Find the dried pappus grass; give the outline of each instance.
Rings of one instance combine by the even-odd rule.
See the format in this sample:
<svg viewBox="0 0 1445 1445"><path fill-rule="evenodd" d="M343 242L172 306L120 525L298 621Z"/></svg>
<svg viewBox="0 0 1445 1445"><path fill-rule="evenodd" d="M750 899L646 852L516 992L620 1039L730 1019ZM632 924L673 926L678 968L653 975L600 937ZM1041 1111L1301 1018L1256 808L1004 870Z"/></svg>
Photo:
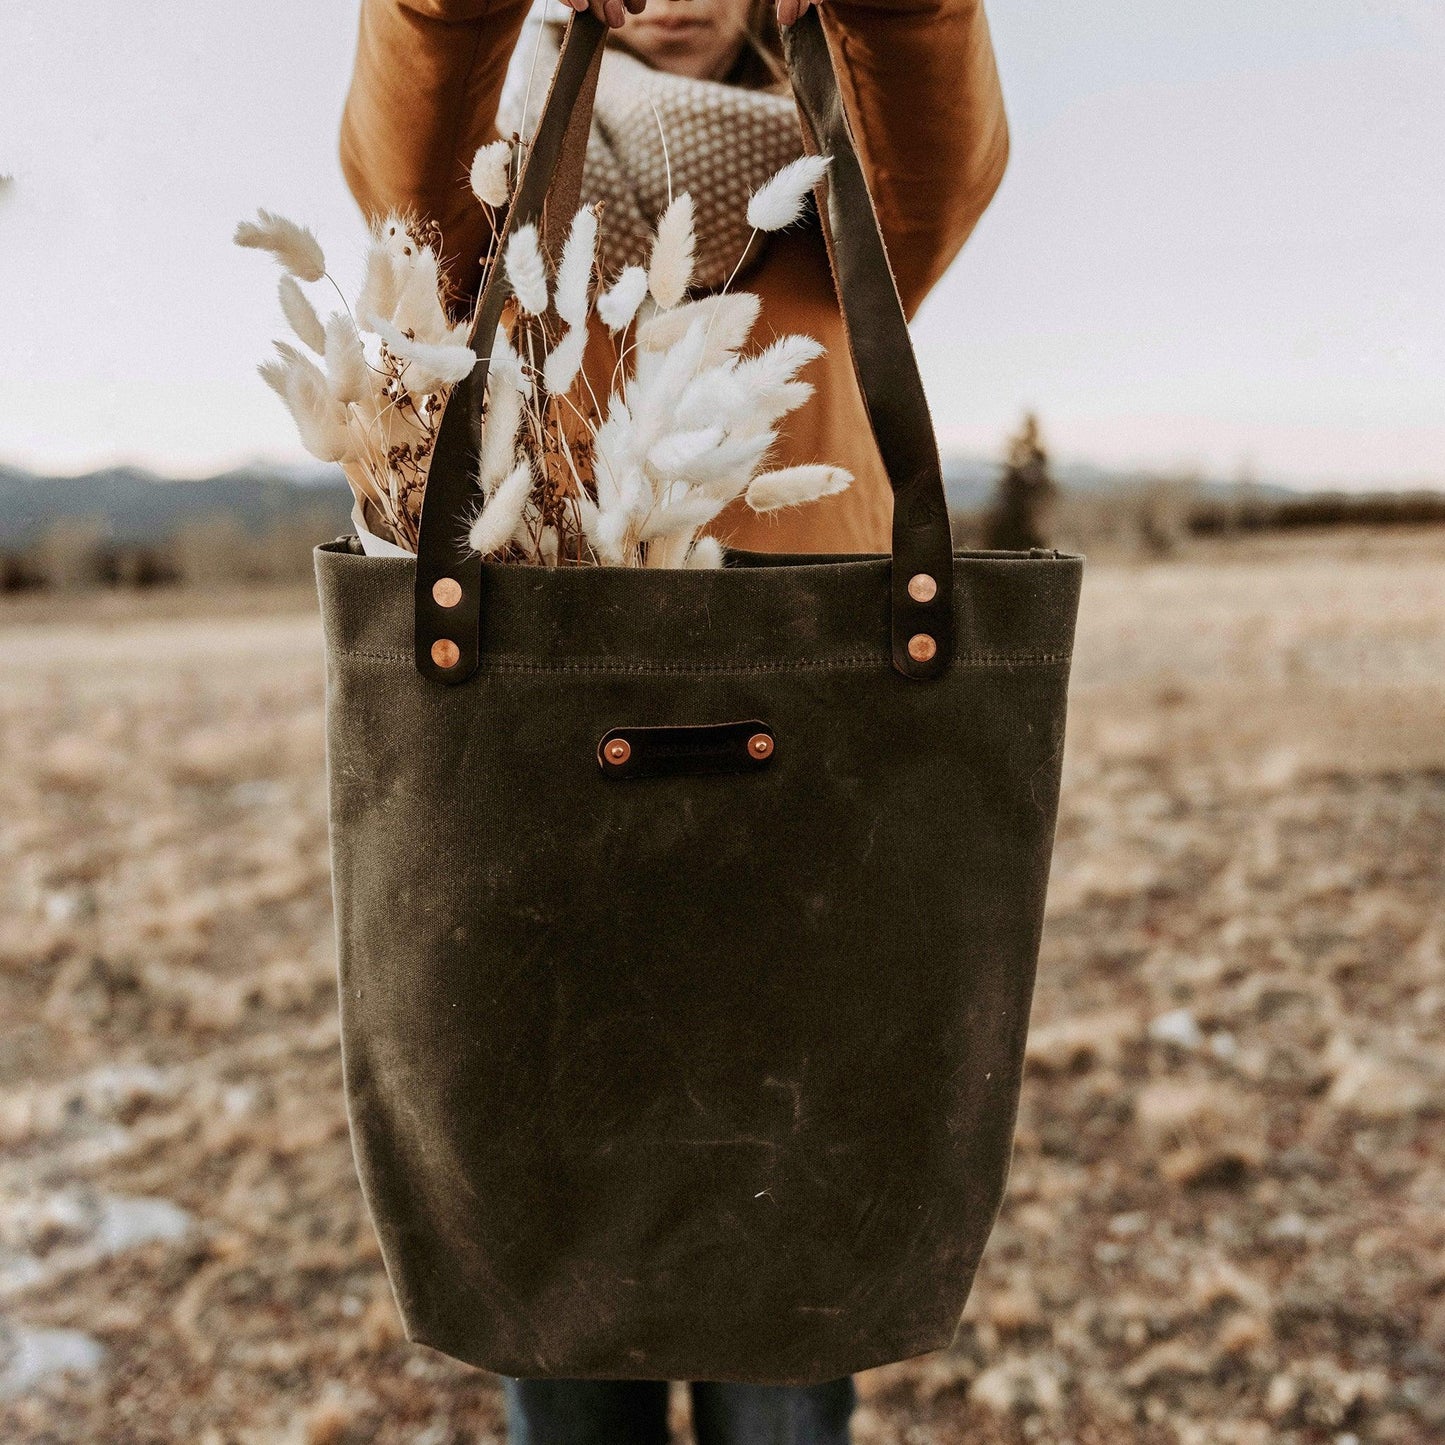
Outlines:
<svg viewBox="0 0 1445 1445"><path fill-rule="evenodd" d="M749 484L746 495L749 506L756 512L765 513L800 505L842 492L853 480L851 474L841 467L818 464L807 464L761 473Z"/></svg>
<svg viewBox="0 0 1445 1445"><path fill-rule="evenodd" d="M691 281L695 249L693 206L691 196L685 191L674 198L659 221L648 269L648 288L659 306L665 309L677 306L683 299Z"/></svg>
<svg viewBox="0 0 1445 1445"><path fill-rule="evenodd" d="M628 266L606 286L597 273L600 213L585 206L573 216L554 274L534 223L519 224L483 261L484 278L500 267L510 292L490 355L481 401L476 507L463 544L485 558L553 566L594 562L627 567L698 568L722 565L722 547L702 532L735 500L762 514L833 495L850 485L846 470L823 465L763 470L783 418L807 400L813 389L798 373L823 352L809 336L784 336L752 355L744 352L759 316L759 297L727 290L689 302L696 242L692 198L685 192L672 199L657 223L647 266ZM355 492L366 530L413 552L437 427L449 393L476 368L468 322L452 323L436 226L394 214L372 232L356 313L335 313L323 324L297 279L330 279L311 233L263 212L260 225L239 228L238 241L275 252L288 271L279 284L283 311L299 340L322 358L324 369L287 342L261 368L263 379L286 400L307 449L342 466ZM828 160L811 156L786 168L754 195L748 217L759 230L791 224ZM506 141L480 149L471 168L472 186L485 206L502 206L512 149ZM586 367L593 314L613 334L616 362L604 407Z"/></svg>
<svg viewBox="0 0 1445 1445"><path fill-rule="evenodd" d="M559 317L571 328L585 330L589 306L589 295L594 266L598 233L598 220L596 210L585 206L577 212L569 229L558 268L554 303Z"/></svg>
<svg viewBox="0 0 1445 1445"><path fill-rule="evenodd" d="M243 224L237 234L239 243L277 251L287 271L280 284L281 309L299 340L324 360L324 371L293 346L278 341L276 359L261 364L262 379L286 401L304 446L320 459L339 462L350 483L367 530L414 551L423 492L442 408L451 387L475 365L465 325L453 326L447 313L448 298L438 260L442 237L434 224L392 214L373 229L366 252L364 282L355 312L334 312L324 325L296 278L335 282L325 270L320 248L303 228L263 212L262 225Z"/></svg>
<svg viewBox="0 0 1445 1445"><path fill-rule="evenodd" d="M467 540L472 551L485 558L510 546L523 520L524 510L532 489L533 478L530 463L523 461L517 464L473 518L469 526Z"/></svg>
<svg viewBox="0 0 1445 1445"><path fill-rule="evenodd" d="M623 331L631 324L648 292L648 272L638 265L625 268L611 288L598 299L597 309L601 320L613 332Z"/></svg>
<svg viewBox="0 0 1445 1445"><path fill-rule="evenodd" d="M316 237L309 229L267 210L259 209L256 222L240 222L236 228L233 239L238 246L264 250L270 253L287 272L301 280L311 282L319 281L326 272L324 254Z"/></svg>
<svg viewBox="0 0 1445 1445"><path fill-rule="evenodd" d="M414 334L378 317L374 317L371 324L391 355L405 364L405 369L400 375L404 377L411 392L418 395L434 394L453 385L471 373L478 358L468 345L447 343L434 343L418 340Z"/></svg>
<svg viewBox="0 0 1445 1445"><path fill-rule="evenodd" d="M279 279L278 288L279 300L283 314L297 337L316 354L323 354L325 349L325 333L324 328L314 308L304 294L293 276L285 274Z"/></svg>
<svg viewBox="0 0 1445 1445"><path fill-rule="evenodd" d="M541 316L548 310L549 292L546 270L541 253L537 229L532 223L518 227L509 238L506 246L504 263L507 276L517 301L524 312L532 316Z"/></svg>
<svg viewBox="0 0 1445 1445"><path fill-rule="evenodd" d="M472 192L485 206L496 208L506 204L509 187L508 176L511 148L510 143L504 139L499 139L478 149L471 165L469 178Z"/></svg>
<svg viewBox="0 0 1445 1445"><path fill-rule="evenodd" d="M785 166L753 194L747 209L748 222L756 231L769 232L785 229L801 218L806 198L827 171L831 157L805 155Z"/></svg>
<svg viewBox="0 0 1445 1445"><path fill-rule="evenodd" d="M361 338L354 324L343 313L333 313L324 329L323 348L327 374L334 396L344 404L360 404L370 396L372 383Z"/></svg>
<svg viewBox="0 0 1445 1445"><path fill-rule="evenodd" d="M584 321L583 325L570 327L547 356L543 373L544 384L548 392L554 395L563 395L571 389L581 369L588 336Z"/></svg>

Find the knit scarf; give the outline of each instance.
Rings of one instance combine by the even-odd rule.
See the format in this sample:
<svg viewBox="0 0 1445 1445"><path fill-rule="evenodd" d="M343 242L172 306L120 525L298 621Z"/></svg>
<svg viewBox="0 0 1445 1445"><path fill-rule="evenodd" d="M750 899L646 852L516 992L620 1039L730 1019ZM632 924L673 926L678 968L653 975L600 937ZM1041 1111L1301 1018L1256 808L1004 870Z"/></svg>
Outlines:
<svg viewBox="0 0 1445 1445"><path fill-rule="evenodd" d="M646 263L654 228L671 195L689 192L694 206L696 245L693 285L699 291L720 288L740 261L752 235L745 211L752 193L783 166L803 153L792 94L682 77L654 69L621 49L609 46L602 60L582 182L583 203L602 203L601 249L604 266L614 274L626 265ZM497 120L503 134L532 135L560 49L560 28L554 24L529 22L512 59Z"/></svg>

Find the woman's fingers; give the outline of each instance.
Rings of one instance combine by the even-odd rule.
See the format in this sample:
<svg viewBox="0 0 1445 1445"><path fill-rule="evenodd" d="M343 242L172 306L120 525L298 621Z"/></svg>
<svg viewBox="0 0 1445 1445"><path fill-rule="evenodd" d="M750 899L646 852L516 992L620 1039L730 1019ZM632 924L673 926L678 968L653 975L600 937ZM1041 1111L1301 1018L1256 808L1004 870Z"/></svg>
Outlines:
<svg viewBox="0 0 1445 1445"><path fill-rule="evenodd" d="M611 28L619 28L623 23L628 9L636 13L641 11L646 0L627 0L625 8L622 0L566 0L571 8L578 13L590 11L596 18Z"/></svg>
<svg viewBox="0 0 1445 1445"><path fill-rule="evenodd" d="M642 14L648 0L566 0L573 10L580 13L590 10L593 15L613 29L620 28L624 23L627 14ZM822 0L776 0L777 17L780 25L790 25L796 22L806 11Z"/></svg>

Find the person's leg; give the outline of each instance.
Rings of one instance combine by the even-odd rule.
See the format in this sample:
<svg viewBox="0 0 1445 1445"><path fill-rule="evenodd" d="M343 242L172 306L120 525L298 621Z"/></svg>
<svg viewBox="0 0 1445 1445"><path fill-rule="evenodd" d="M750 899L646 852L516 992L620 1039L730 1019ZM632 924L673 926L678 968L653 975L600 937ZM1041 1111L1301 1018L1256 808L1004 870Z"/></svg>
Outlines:
<svg viewBox="0 0 1445 1445"><path fill-rule="evenodd" d="M769 1386L695 1381L691 1386L692 1416L697 1445L848 1445L849 1421L857 1397L851 1376L813 1386Z"/></svg>
<svg viewBox="0 0 1445 1445"><path fill-rule="evenodd" d="M503 1377L509 1445L667 1445L668 1382L662 1381L546 1380Z"/></svg>

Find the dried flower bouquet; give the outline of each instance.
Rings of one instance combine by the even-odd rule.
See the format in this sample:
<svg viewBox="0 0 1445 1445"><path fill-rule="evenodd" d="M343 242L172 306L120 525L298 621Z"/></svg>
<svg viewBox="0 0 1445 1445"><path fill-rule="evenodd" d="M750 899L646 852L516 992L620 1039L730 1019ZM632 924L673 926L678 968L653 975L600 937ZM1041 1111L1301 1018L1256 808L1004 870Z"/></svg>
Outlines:
<svg viewBox="0 0 1445 1445"><path fill-rule="evenodd" d="M702 530L738 497L762 514L845 490L853 478L842 468L818 464L762 471L782 420L812 394L797 373L824 350L813 338L790 334L751 354L743 354L758 316L759 297L730 289L689 300L695 242L691 198L675 196L658 222L648 261L605 280L597 274L598 210L579 209L553 268L533 224L515 228L502 254L484 257L484 278L500 264L511 298L494 340L483 408L476 509L462 545L487 558L547 565L586 563L631 567L717 567L723 549ZM427 471L447 394L475 366L467 321L452 323L440 267L441 237L435 226L389 215L370 235L360 296L323 322L300 284L331 280L320 245L310 230L264 210L236 229L236 244L269 251L281 265L280 300L284 316L304 349L282 340L259 371L290 409L307 450L344 470L367 532L408 552L415 552ZM753 195L746 215L755 235L793 225L829 161L807 155L786 166ZM502 139L478 150L471 172L472 189L495 223L509 198L514 143ZM605 405L582 369L594 315L612 336L615 362Z"/></svg>

